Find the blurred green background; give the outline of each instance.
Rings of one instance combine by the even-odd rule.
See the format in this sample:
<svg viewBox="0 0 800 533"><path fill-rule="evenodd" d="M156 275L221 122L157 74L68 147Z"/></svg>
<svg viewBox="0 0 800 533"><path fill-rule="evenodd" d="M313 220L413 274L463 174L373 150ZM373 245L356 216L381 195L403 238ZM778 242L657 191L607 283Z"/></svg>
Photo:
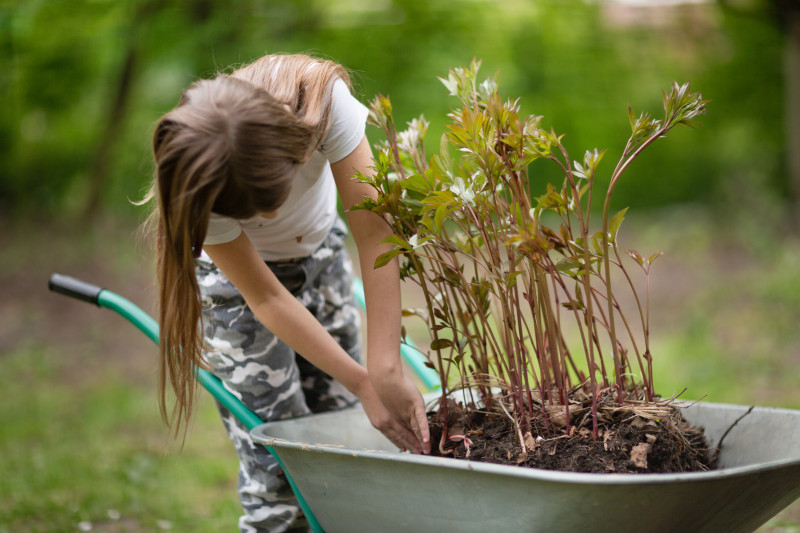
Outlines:
<svg viewBox="0 0 800 533"><path fill-rule="evenodd" d="M150 136L158 117L173 106L188 83L272 52L309 52L333 59L352 69L356 95L365 103L378 93L390 94L399 124L422 113L432 122L428 140L436 147L452 101L436 78L478 57L485 76L498 73L504 96L521 99L523 113L539 115L564 138L574 160L593 147L610 150L599 173L608 175L628 135L627 105L660 116L662 91L673 81L688 82L711 101L696 130L676 129L633 165L615 194L615 208L631 206L621 238L644 253L665 251L653 273L653 336L658 392L716 401L800 408L800 245L797 238L800 198L800 6L796 0L661 1L607 0L371 0L182 0L0 0L0 162L0 290L0 387L5 392L0 425L0 531L232 531L239 511L235 493L236 460L207 397L182 453L170 440L158 417L155 399L155 350L143 336L109 313L46 292L47 276L56 270L102 284L154 312L152 254L136 234L147 210L130 203L142 197L151 177ZM762 531L800 531L800 508L795 504L764 527ZM532 169L541 184L554 173L546 165Z"/></svg>

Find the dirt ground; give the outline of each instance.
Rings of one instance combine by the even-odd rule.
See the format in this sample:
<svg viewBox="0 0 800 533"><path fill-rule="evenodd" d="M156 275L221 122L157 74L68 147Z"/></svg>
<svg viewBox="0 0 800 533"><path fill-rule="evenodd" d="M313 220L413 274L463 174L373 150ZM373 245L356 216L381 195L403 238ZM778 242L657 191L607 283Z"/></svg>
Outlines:
<svg viewBox="0 0 800 533"><path fill-rule="evenodd" d="M110 311L48 291L48 281L52 273L68 275L108 289L127 298L152 315L155 309L152 255L138 242L135 223L117 223L101 227L90 235L71 228L48 224L34 225L23 224L20 230L0 234L0 315L0 350L12 351L29 347L44 347L62 352L71 359L70 372L61 379L78 381L89 378L95 367L113 365L132 379L151 379L155 363L155 345L134 327Z"/></svg>

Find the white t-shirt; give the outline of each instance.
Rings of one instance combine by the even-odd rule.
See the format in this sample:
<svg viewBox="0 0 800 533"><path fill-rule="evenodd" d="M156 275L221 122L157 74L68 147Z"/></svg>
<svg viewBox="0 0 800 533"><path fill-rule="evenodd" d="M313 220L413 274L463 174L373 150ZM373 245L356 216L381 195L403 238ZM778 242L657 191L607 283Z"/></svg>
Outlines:
<svg viewBox="0 0 800 533"><path fill-rule="evenodd" d="M337 217L337 193L330 165L346 157L358 146L364 135L368 109L350 94L346 84L341 80L336 80L332 89L331 116L330 126L325 135L319 148L299 170L287 199L279 210L277 217L269 219L258 216L243 220L238 220L211 213L204 244L219 244L232 241L244 231L264 260L284 260L309 256L325 239Z"/></svg>

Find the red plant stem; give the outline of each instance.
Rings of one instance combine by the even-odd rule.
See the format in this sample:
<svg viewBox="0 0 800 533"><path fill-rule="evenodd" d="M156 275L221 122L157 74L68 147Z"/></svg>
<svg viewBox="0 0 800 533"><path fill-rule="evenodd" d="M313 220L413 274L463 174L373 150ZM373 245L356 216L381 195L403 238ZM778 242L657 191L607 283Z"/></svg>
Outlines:
<svg viewBox="0 0 800 533"><path fill-rule="evenodd" d="M405 173L400 159L397 143L396 133L393 126L388 132L389 133L388 137L393 156L394 161L396 170L400 178L404 180L406 179Z"/></svg>
<svg viewBox="0 0 800 533"><path fill-rule="evenodd" d="M621 308L615 296L614 299L613 306L616 310L618 315L622 321L628 335L637 358L644 383L647 387L647 378L635 337L627 319L621 311ZM630 367L630 361L626 354L621 354L621 358L623 367ZM595 290L595 296L598 297L606 297L602 292Z"/></svg>
<svg viewBox="0 0 800 533"><path fill-rule="evenodd" d="M569 403L568 390L568 386L565 375L561 388L562 392L562 402L565 409L565 430L567 435L569 435L571 427L570 416Z"/></svg>
<svg viewBox="0 0 800 533"><path fill-rule="evenodd" d="M649 138L638 147L632 154L628 156L631 145L629 141L617 166L611 178L606 194L603 209L602 229L604 256L605 278L609 317L608 315L610 335L616 340L614 317L612 304L613 298L611 287L610 268L610 260L608 256L609 222L610 203L613 192L619 179L626 169L640 153L657 139L668 132L671 126L662 126ZM616 342L612 340L612 346L619 393L618 400L620 406L624 400L624 395L618 347Z"/></svg>
<svg viewBox="0 0 800 533"><path fill-rule="evenodd" d="M644 356L648 366L648 378L647 387L648 400L652 401L655 395L654 387L652 357L650 350L649 339L649 334L650 330L649 326L650 294L650 283L649 266L646 272L646 312L645 341L645 352Z"/></svg>
<svg viewBox="0 0 800 533"><path fill-rule="evenodd" d="M580 196L571 168L569 156L563 146L559 145L566 164L562 164L554 155L551 160L556 161L565 173L566 179L570 185L576 213L578 217L583 245L584 274L581 278L585 294L591 294L591 263L588 245L588 224L591 205L591 193L586 208L586 217L584 217ZM588 344L587 362L589 366L590 382L590 390L597 390L597 384L595 370L597 366L592 343ZM594 314L591 298L587 296L586 307L586 325L590 339L596 337L593 318ZM608 381L604 363L600 357L603 380ZM594 176L590 176L589 181L591 191L593 187ZM573 233L570 226L570 235Z"/></svg>
<svg viewBox="0 0 800 533"><path fill-rule="evenodd" d="M549 401L552 406L551 389L552 391L551 377L546 364L545 346L545 342L543 330L543 320L537 304L539 300L537 278L542 275L540 266L534 263L530 276L531 276L528 292L528 299L534 327L537 362L539 367L540 389L542 401Z"/></svg>
<svg viewBox="0 0 800 533"><path fill-rule="evenodd" d="M593 426L593 437L596 441L599 437L598 412L598 403L600 392L599 388L593 391L592 398L592 403L591 407Z"/></svg>
<svg viewBox="0 0 800 533"><path fill-rule="evenodd" d="M554 319L552 305L546 279L543 276L538 278L539 285L540 307L544 311L545 331L547 342L547 352L549 356L549 366L553 373L553 378L561 397L561 401L563 404L563 386L564 378L560 362L559 353L559 344L556 335L557 326Z"/></svg>
<svg viewBox="0 0 800 533"><path fill-rule="evenodd" d="M505 359L501 356L502 351L494 335L490 326L487 322L488 318L482 311L480 303L475 299L475 295L470 291L466 291L466 297L471 299L477 316L481 319L482 328L494 345L496 356L495 360L505 363ZM468 205L463 214L469 216L471 214L476 225L481 231L486 242L487 234L483 225ZM483 266L487 267L490 276L496 272L493 262L490 257L483 257ZM455 269L461 279L461 286L468 286L468 282L463 276L459 269ZM455 246L449 246L451 257L454 263L458 263L454 252ZM477 258L473 256L472 258L478 272L478 262ZM498 367L499 372L502 379L502 368ZM478 248L478 253L483 256L482 251ZM506 367L506 373L510 372L510 368Z"/></svg>
<svg viewBox="0 0 800 533"><path fill-rule="evenodd" d="M605 357L604 357L598 333L598 328L594 328L592 341L597 350L599 355L597 359L600 361L601 371L603 378L603 388L605 389L609 388L608 374L605 367ZM607 330L604 312L599 300L602 295L597 289L592 288L591 297L597 304L597 307L600 317L595 314L591 317L592 322L598 323Z"/></svg>
<svg viewBox="0 0 800 533"><path fill-rule="evenodd" d="M572 360L563 338L562 331L560 300L558 293L558 285L556 279L551 275L552 290L555 301L555 312L556 328L554 334L558 347L558 352L560 356L559 364L560 363L564 384L564 399L565 405L569 400L569 391L571 387L567 365L567 359Z"/></svg>
<svg viewBox="0 0 800 533"><path fill-rule="evenodd" d="M548 258L550 272L552 273L551 279L554 286L554 293L560 287L570 303L576 303L571 299L569 291L562 277L558 272L552 260ZM588 343L584 329L581 325L580 310L573 305L571 309L578 325L578 329L584 349L584 354L589 354ZM571 353L567 350L568 359L576 375L581 376L573 359ZM593 372L593 362L587 357L587 363L589 367L589 372ZM566 345L562 335L561 342Z"/></svg>
<svg viewBox="0 0 800 533"><path fill-rule="evenodd" d="M535 368L531 365L529 354L527 348L523 352L523 368L527 369L524 374L525 382L525 390L527 391L530 416L534 415L532 393L529 380L529 373L527 370ZM515 308L519 310L518 317L519 326L520 333L524 329L529 339L533 339L528 323L522 319L521 305L519 299L519 291L518 288L515 292ZM540 389L539 379L534 371L533 375L535 387Z"/></svg>
<svg viewBox="0 0 800 533"><path fill-rule="evenodd" d="M646 311L643 312L638 293L632 280L626 268L625 269L620 256L618 247L616 242L612 244L617 260L616 264L624 274L628 282L636 302L644 333L645 353L649 353L649 272L645 269L647 290L646 291ZM651 370L646 373L642 363L640 354L629 327L628 332L632 342L638 361L642 375L642 379L646 390L646 399L648 402L653 400L653 384L651 374Z"/></svg>
<svg viewBox="0 0 800 533"><path fill-rule="evenodd" d="M446 400L448 392L447 376L444 371L444 367L440 350L436 350L437 362L437 370L439 375L442 393L440 398L439 407L440 420L447 422L447 404ZM427 295L431 294L428 288L423 274L423 270L416 255L412 251L409 255L416 269L423 292ZM428 310L429 320L432 326L435 319L431 296L425 298ZM436 328L431 328L432 335L434 339L434 343L438 341L438 334ZM446 439L447 429L446 422L443 426L443 439Z"/></svg>

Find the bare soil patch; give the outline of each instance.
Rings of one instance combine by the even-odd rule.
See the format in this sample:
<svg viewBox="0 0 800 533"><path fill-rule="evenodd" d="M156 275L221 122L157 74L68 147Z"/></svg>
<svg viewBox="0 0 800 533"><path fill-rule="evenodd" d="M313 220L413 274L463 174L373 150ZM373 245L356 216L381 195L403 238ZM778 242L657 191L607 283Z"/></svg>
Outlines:
<svg viewBox="0 0 800 533"><path fill-rule="evenodd" d="M48 280L52 273L65 274L108 289L129 299L149 313L155 310L154 288L151 253L137 239L138 224L134 221L119 221L84 227L75 224L30 220L12 222L4 220L4 227L16 227L17 231L0 234L0 319L0 362L7 354L28 351L32 360L46 354L60 361L58 380L76 385L100 379L110 370L121 373L129 379L148 384L154 381L156 350L152 342L134 327L113 312L48 291Z"/></svg>
<svg viewBox="0 0 800 533"><path fill-rule="evenodd" d="M584 402L571 405L570 425L566 426L564 413L557 414L553 408L540 410L530 424L529 433L519 426L502 410L467 410L449 400L447 422L443 422L438 411L429 413L434 455L492 463L563 471L597 473L672 473L709 470L715 466L702 428L694 427L684 420L679 409L669 401L646 405L640 402L631 402L621 405L603 405L599 411L597 431L593 426L591 414ZM443 439L445 423L448 429L447 438Z"/></svg>

